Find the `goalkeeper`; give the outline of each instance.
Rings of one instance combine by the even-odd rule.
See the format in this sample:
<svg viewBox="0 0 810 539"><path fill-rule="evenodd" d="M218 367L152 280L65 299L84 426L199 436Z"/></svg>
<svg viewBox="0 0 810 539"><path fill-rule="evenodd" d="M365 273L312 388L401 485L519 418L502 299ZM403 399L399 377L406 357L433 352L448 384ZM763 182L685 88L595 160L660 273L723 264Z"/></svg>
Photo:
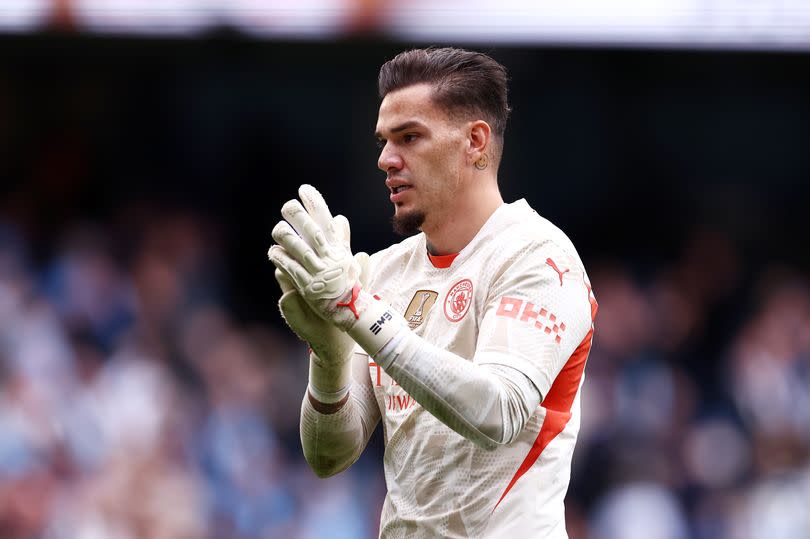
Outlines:
<svg viewBox="0 0 810 539"><path fill-rule="evenodd" d="M505 68L486 55L452 48L405 51L382 66L379 77L380 106L376 131L381 150L377 166L386 173L395 230L410 237L374 255L351 254L348 220L332 216L320 193L312 186L300 186L299 198L282 206L283 219L273 230L274 244L268 253L282 289L280 308L289 327L311 346L309 380L301 411L300 430L306 460L319 476L327 477L346 469L359 457L376 425L382 421L385 440L384 469L387 491L380 522L380 537L498 537L566 538L563 500L568 487L572 455L580 423L580 394L597 305L581 261L568 236L529 207L525 200L504 204L497 184L508 112Z"/></svg>

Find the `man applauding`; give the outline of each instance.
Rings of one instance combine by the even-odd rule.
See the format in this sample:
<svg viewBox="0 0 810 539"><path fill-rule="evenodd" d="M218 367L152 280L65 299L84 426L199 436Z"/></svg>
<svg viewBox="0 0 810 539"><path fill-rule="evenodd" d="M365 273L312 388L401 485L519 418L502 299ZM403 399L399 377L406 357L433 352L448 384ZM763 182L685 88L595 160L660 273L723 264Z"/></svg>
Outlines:
<svg viewBox="0 0 810 539"><path fill-rule="evenodd" d="M381 538L499 537L566 538L563 501L569 482L571 461L579 426L580 394L597 306L584 267L572 243L563 232L531 209L524 199L506 205L500 195L497 173L501 159L508 108L505 68L486 55L452 48L405 51L382 66L379 77L380 105L376 133L381 149L378 166L386 175L396 230L411 237L371 256L350 252L348 220L332 216L318 190L306 184L299 189L300 199L285 203L269 254L283 292L279 306L289 326L311 346L309 385L301 410L301 436L306 459L320 477L346 470L358 457L381 418L385 435L384 469L388 490L381 517Z"/></svg>

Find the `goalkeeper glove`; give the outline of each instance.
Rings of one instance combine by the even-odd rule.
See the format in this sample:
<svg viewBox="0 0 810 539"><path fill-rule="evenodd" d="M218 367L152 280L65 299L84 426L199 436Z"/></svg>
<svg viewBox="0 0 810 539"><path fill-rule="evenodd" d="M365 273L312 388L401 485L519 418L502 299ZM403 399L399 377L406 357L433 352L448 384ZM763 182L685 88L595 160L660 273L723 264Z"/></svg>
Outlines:
<svg viewBox="0 0 810 539"><path fill-rule="evenodd" d="M279 308L283 318L292 331L302 340L308 343L310 350L309 391L318 401L326 403L336 402L342 399L348 389L351 370L349 364L352 350L355 344L351 337L317 315L296 290L292 279L283 270L276 268L275 277L281 287L282 295L279 301ZM336 216L333 221L335 232L348 250L350 243L350 229L348 221L344 216ZM354 257L361 270L360 281L363 282L368 265L368 254L361 252Z"/></svg>
<svg viewBox="0 0 810 539"><path fill-rule="evenodd" d="M340 329L347 332L366 352L373 356L404 326L404 319L393 312L389 306L363 291L359 278L361 271L360 264L353 258L350 250L339 238L329 209L320 193L313 186L303 185L298 189L302 204L295 200L288 201L282 208L282 216L287 220L278 223L271 233L278 244L271 247L267 255L275 265L290 277L299 293L314 312Z"/></svg>

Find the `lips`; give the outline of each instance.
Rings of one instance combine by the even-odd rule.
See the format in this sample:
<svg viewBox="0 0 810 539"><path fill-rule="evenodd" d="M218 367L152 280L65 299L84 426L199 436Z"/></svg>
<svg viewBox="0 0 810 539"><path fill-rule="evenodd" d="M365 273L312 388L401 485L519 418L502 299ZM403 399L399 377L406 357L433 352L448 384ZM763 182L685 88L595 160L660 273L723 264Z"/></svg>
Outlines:
<svg viewBox="0 0 810 539"><path fill-rule="evenodd" d="M405 197L407 197L409 192L413 189L411 185L402 185L390 186L391 193L390 196L390 201L395 204L398 203L403 202Z"/></svg>
<svg viewBox="0 0 810 539"><path fill-rule="evenodd" d="M413 186L402 180L390 177L385 182L391 193L390 198L391 202L396 203L401 202L407 192L413 189Z"/></svg>

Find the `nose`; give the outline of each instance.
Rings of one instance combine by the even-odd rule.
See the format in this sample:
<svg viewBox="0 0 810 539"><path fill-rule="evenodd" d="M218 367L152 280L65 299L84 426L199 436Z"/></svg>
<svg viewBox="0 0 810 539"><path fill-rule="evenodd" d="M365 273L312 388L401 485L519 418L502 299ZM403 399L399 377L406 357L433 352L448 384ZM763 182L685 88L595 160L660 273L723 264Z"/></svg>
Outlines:
<svg viewBox="0 0 810 539"><path fill-rule="evenodd" d="M390 143L386 143L382 150L378 159L378 168L387 173L399 171L403 168L404 163L400 155L390 147Z"/></svg>

